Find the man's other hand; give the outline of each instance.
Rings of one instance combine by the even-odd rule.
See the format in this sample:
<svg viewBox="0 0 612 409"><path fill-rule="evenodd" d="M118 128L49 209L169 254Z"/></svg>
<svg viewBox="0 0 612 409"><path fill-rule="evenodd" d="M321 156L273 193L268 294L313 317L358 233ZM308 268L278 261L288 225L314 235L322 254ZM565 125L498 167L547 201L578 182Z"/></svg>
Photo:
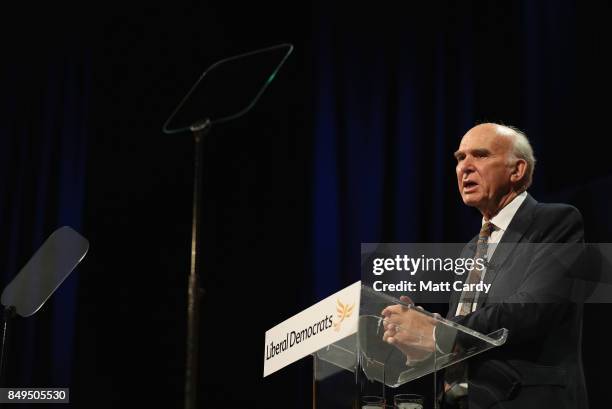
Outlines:
<svg viewBox="0 0 612 409"><path fill-rule="evenodd" d="M409 363L412 361L420 361L428 357L435 349L434 330L436 323L436 319L422 313L422 307L415 307L412 301L409 297L403 296L399 298L403 303L411 305L408 307L401 305L394 305L386 307L382 312L384 328L383 340L396 347L405 354Z"/></svg>

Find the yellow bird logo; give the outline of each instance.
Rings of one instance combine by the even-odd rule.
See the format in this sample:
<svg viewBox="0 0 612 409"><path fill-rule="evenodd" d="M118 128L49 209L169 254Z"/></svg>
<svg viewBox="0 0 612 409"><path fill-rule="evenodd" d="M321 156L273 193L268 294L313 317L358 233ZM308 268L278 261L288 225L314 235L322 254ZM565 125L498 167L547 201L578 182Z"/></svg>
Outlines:
<svg viewBox="0 0 612 409"><path fill-rule="evenodd" d="M337 300L337 315L339 319L339 321L333 324L334 330L336 331L340 331L340 326L344 319L349 318L353 312L354 304L353 304L349 306L348 304L343 304L338 298Z"/></svg>

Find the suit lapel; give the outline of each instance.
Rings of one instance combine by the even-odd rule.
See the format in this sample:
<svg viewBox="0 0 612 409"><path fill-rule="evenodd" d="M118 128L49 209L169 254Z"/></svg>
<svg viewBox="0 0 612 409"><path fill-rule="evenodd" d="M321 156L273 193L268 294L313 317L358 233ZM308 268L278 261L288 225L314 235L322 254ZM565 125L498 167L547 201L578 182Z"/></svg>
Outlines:
<svg viewBox="0 0 612 409"><path fill-rule="evenodd" d="M488 264L485 276L483 282L486 284L492 284L499 273L508 257L525 234L532 222L535 208L538 202L527 193L527 196L517 211L497 247L492 258ZM483 292L479 295L476 308L480 308L487 298L487 294Z"/></svg>

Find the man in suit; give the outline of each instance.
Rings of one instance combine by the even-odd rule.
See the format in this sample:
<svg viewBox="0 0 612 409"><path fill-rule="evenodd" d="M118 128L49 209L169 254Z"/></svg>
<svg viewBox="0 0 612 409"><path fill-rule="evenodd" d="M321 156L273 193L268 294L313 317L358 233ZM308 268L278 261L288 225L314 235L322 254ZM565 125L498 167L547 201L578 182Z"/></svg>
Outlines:
<svg viewBox="0 0 612 409"><path fill-rule="evenodd" d="M486 335L502 327L509 330L507 342L502 346L483 353L447 371L445 378L446 404L451 407L488 408L587 408L587 400L581 358L582 305L570 301L575 250L584 240L582 217L576 209L568 205L539 203L526 192L532 180L535 163L533 152L526 135L514 128L489 123L476 126L465 134L455 155L458 188L464 203L479 210L483 217L481 232L463 252L469 257L480 254L488 261L482 271L471 271L464 280L492 284L488 293L455 292L449 303L448 319ZM422 348L444 350L450 348L440 340L449 340L448 334L437 333L435 322L400 306L391 306L382 311L386 321L384 340L406 351L414 351L413 345L408 347L399 328L409 329L409 333L432 334L420 343ZM570 249L559 247L557 243L565 243ZM454 340L454 347L460 346L460 340Z"/></svg>

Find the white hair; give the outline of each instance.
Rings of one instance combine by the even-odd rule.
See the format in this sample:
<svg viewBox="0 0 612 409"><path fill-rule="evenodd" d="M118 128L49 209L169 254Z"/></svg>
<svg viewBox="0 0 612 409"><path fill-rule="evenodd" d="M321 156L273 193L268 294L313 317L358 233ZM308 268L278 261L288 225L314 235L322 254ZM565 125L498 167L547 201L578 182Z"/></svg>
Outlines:
<svg viewBox="0 0 612 409"><path fill-rule="evenodd" d="M533 175L535 167L536 161L532 147L525 133L516 127L498 124L499 127L505 128L511 132L503 133L506 135L511 136L512 142L512 155L517 159L523 159L526 163L526 168L525 175L521 181L520 189L523 191L527 190L531 186L533 179Z"/></svg>

